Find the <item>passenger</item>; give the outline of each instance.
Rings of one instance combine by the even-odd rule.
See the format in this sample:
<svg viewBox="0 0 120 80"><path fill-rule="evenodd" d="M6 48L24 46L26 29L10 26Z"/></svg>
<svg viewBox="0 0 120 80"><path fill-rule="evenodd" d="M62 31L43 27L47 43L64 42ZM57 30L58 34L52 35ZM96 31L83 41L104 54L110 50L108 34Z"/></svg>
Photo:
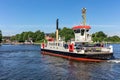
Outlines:
<svg viewBox="0 0 120 80"><path fill-rule="evenodd" d="M104 45L105 44L101 43L101 47L104 47Z"/></svg>
<svg viewBox="0 0 120 80"><path fill-rule="evenodd" d="M93 46L95 47L103 47L103 43L99 44L101 43L98 43Z"/></svg>
<svg viewBox="0 0 120 80"><path fill-rule="evenodd" d="M63 45L65 49L68 49L68 44L65 44Z"/></svg>
<svg viewBox="0 0 120 80"><path fill-rule="evenodd" d="M82 44L83 48L85 45L84 41Z"/></svg>

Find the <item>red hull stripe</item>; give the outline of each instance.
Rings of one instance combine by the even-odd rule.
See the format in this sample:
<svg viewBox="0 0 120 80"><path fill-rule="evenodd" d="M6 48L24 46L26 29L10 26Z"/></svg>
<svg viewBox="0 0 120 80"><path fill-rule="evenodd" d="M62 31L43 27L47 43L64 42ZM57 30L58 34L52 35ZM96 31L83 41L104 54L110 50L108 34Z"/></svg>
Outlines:
<svg viewBox="0 0 120 80"><path fill-rule="evenodd" d="M104 60L100 60L94 59L82 58L77 58L69 56L59 55L61 54L55 54L48 52L46 52L42 51L42 55L43 54L54 56L60 57L72 60L81 61L86 61L93 62L97 62L106 61Z"/></svg>

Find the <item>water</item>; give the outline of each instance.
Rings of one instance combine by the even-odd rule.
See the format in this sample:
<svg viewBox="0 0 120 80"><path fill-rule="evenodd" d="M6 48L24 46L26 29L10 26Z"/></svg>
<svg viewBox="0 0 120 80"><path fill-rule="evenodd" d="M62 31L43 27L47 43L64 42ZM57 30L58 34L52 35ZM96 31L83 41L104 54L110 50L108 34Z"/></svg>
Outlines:
<svg viewBox="0 0 120 80"><path fill-rule="evenodd" d="M73 61L65 59L58 57L51 56L47 55L42 55L40 52L40 46L38 45L4 45L0 46L0 80L120 80L120 44L113 44L114 48L114 55L116 58L116 60L107 61L105 62L83 62Z"/></svg>

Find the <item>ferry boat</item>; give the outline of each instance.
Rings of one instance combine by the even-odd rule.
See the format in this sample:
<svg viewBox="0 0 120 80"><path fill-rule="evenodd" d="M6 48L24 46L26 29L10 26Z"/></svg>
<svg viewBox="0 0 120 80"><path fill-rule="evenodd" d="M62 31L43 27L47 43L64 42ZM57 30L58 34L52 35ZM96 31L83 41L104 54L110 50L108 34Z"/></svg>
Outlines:
<svg viewBox="0 0 120 80"><path fill-rule="evenodd" d="M82 8L82 16L83 20L82 25L75 26L72 28L74 32L75 38L75 40L68 43L64 42L66 41L60 40L60 38L58 36L58 18L56 21L56 40L54 41L48 41L46 44L44 43L41 44L41 53L44 54L55 56L61 57L73 60L82 61L103 61L111 59L114 57L113 54L113 46L111 46L111 45L107 47L102 44L98 43L97 44L93 44L92 38L91 37L91 33L90 35L89 30L92 28L88 25L86 25L86 8Z"/></svg>

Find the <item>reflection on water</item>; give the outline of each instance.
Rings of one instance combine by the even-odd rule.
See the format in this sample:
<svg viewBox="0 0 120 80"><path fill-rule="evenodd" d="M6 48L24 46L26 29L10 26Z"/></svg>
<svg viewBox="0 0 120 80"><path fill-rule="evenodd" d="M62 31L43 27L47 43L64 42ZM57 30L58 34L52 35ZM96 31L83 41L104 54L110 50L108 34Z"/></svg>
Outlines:
<svg viewBox="0 0 120 80"><path fill-rule="evenodd" d="M0 80L4 79L7 80L120 80L120 63L110 62L81 62L73 61L65 59L58 57L51 56L47 55L41 55L40 50L40 46L38 45L4 45L0 46ZM114 44L113 46L115 47L114 51L115 53L115 57L117 54L117 58L120 58L120 49L116 47L120 45L118 45Z"/></svg>

